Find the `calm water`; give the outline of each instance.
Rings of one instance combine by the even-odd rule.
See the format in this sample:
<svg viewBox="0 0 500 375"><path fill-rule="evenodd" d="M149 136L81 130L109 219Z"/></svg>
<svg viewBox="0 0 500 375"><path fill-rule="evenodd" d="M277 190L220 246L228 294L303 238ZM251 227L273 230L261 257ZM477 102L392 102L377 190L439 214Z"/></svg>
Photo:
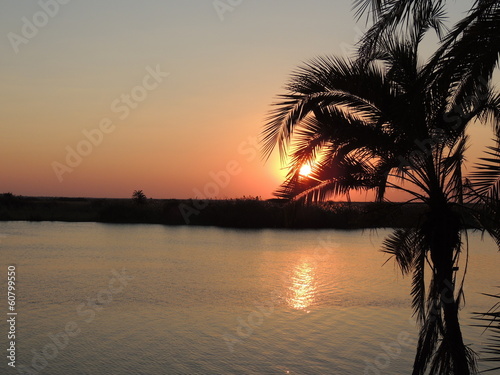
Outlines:
<svg viewBox="0 0 500 375"><path fill-rule="evenodd" d="M17 365L38 367L38 373L55 375L88 374L409 374L417 335L411 316L408 279L403 279L392 261L382 266L387 257L377 250L389 230L369 231L281 231L275 230L243 231L212 228L172 227L145 225L111 225L91 223L41 223L9 222L0 224L1 287L5 292L7 264L17 265ZM480 329L468 326L472 311L486 311L494 302L480 292L496 293L498 254L490 238L481 241L479 233L470 236L471 253L466 288L467 305L461 314L466 340L478 351L487 338ZM7 346L6 323L2 318L0 342L4 351ZM12 374L19 373L8 368L6 359L2 359L0 373ZM8 309L5 300L0 304L4 317Z"/></svg>

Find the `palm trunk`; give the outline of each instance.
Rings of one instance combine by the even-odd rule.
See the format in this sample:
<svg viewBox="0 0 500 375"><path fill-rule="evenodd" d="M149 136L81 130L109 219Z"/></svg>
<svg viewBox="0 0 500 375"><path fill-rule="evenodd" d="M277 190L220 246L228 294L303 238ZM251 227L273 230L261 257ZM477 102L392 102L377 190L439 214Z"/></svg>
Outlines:
<svg viewBox="0 0 500 375"><path fill-rule="evenodd" d="M437 289L440 293L440 305L443 313L444 329L442 333L443 337L443 343L451 358L451 363L453 370L453 375L470 375L469 365L467 359L467 352L464 344L458 317L458 302L454 295L455 290L453 274L454 270L454 259L455 251L460 244L460 240L459 235L460 227L458 219L454 213L445 205L440 205L437 207L431 207L431 211L429 221L429 241L431 258L435 268L435 281Z"/></svg>
<svg viewBox="0 0 500 375"><path fill-rule="evenodd" d="M443 319L445 324L444 328L443 337L444 342L450 354L453 367L453 375L468 375L470 374L468 361L467 360L466 349L464 344L458 317L458 303L454 297L454 286L452 282L452 274L446 269L444 273L437 270L437 284L442 292L441 297L441 304L443 312Z"/></svg>

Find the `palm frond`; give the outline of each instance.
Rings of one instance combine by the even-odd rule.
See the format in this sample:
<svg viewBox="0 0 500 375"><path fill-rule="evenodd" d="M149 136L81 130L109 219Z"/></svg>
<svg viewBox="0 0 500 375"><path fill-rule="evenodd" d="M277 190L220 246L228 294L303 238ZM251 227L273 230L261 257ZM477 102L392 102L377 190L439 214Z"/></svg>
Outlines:
<svg viewBox="0 0 500 375"><path fill-rule="evenodd" d="M411 228L407 228L403 229L397 229L385 239L382 245L382 251L387 254L389 254L391 258L394 257L396 262L401 270L402 274L406 275L411 272L414 264L415 253L416 237L417 234L415 229Z"/></svg>
<svg viewBox="0 0 500 375"><path fill-rule="evenodd" d="M443 9L444 0L402 0L398 1L386 0L385 1L373 2L374 6L370 7L374 10L375 22L366 33L361 42L359 52L361 58L371 60L379 45L381 39L398 31L398 32L410 30L410 34L416 30L420 30L424 31L430 28L434 29L441 38L445 30L444 21L445 17L445 13ZM358 8L358 15L360 11L366 11L371 8L366 4L368 2L359 1L355 4Z"/></svg>
<svg viewBox="0 0 500 375"><path fill-rule="evenodd" d="M500 7L498 1L494 0L478 1L476 6L469 15L459 22L443 41L440 47L426 66L430 79L429 83L438 93L433 94L437 97L449 97L448 104L454 108L459 107L463 113L467 113L471 103L483 96L488 83L498 62L500 50Z"/></svg>
<svg viewBox="0 0 500 375"><path fill-rule="evenodd" d="M363 14L367 14L367 18L371 14L373 19L376 20L379 16L382 10L382 5L385 0L355 0L353 3L353 7L356 11L354 16L359 20Z"/></svg>
<svg viewBox="0 0 500 375"><path fill-rule="evenodd" d="M298 169L294 168L287 179L276 192L275 195L281 198L290 199L307 203L312 203L324 200L330 197L348 194L350 190L366 190L375 188L373 177L373 166L369 160L369 153L365 154L363 158L359 155L355 158L343 149L341 147L333 157L317 163L313 166L312 173L306 177L300 175ZM354 152L363 153L361 149Z"/></svg>
<svg viewBox="0 0 500 375"><path fill-rule="evenodd" d="M436 313L440 309L439 305L434 305L429 310L423 325L421 328L417 348L412 375L424 375L428 366L432 359L439 336L440 331L443 329L441 315Z"/></svg>
<svg viewBox="0 0 500 375"><path fill-rule="evenodd" d="M293 135L294 130L298 123L306 117L315 108L319 108L332 105L340 107L346 107L355 112L359 115L373 118L375 120L381 115L380 111L371 103L360 97L344 91L337 90L333 91L316 93L304 96L292 95L284 95L284 101L276 104L278 108L272 112L270 117L262 133L264 146L263 148L264 154L268 157L272 152L277 143L283 160L287 154L287 147Z"/></svg>
<svg viewBox="0 0 500 375"><path fill-rule="evenodd" d="M412 287L411 291L412 299L412 306L414 314L420 323L423 323L425 316L426 289L425 284L425 268L427 248L422 234L418 228L396 229L384 242L382 246L382 251L393 257L401 270L402 274L406 275L412 272Z"/></svg>
<svg viewBox="0 0 500 375"><path fill-rule="evenodd" d="M477 198L489 203L500 200L500 139L496 139L497 145L488 148L489 151L485 151L487 156L480 159L481 163L476 164L476 169L470 176L471 186L475 193Z"/></svg>
<svg viewBox="0 0 500 375"><path fill-rule="evenodd" d="M499 311L500 302L497 302L488 312L476 313L478 316L474 318L485 323L478 326L490 331L490 336L487 342L487 347L481 352L488 356L480 359L483 361L488 362L500 362L500 309ZM500 370L500 366L483 371L486 372ZM492 295L488 295L494 298L500 299L500 295Z"/></svg>
<svg viewBox="0 0 500 375"><path fill-rule="evenodd" d="M451 374L455 373L449 347L452 343L447 342L447 340L441 340L432 359L429 374ZM466 362L468 363L469 369L469 374L477 374L477 360L478 356L471 348L465 347Z"/></svg>
<svg viewBox="0 0 500 375"><path fill-rule="evenodd" d="M412 305L413 313L419 323L423 325L425 318L425 303L426 299L425 294L426 294L425 277L426 255L427 249L424 245L422 238L418 238L415 248L415 254L413 262L413 271L411 295L412 295Z"/></svg>
<svg viewBox="0 0 500 375"><path fill-rule="evenodd" d="M470 215L474 222L475 227L487 232L495 240L498 247L500 248L500 228L498 224L500 221L500 134L495 138L496 146L489 147L485 153L487 155L479 160L483 161L476 164L475 169L466 181L465 188L467 201L472 204Z"/></svg>
<svg viewBox="0 0 500 375"><path fill-rule="evenodd" d="M455 147L449 150L449 154L440 161L441 183L445 188L445 193L452 199L461 203L463 203L463 178L462 174L463 164L465 160L465 154L467 147L467 143L468 137L464 135L457 140Z"/></svg>

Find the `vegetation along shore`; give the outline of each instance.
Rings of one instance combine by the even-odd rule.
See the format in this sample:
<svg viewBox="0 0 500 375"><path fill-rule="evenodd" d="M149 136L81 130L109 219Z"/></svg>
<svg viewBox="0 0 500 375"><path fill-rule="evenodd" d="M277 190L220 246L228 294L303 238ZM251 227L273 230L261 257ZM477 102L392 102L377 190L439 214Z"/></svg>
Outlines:
<svg viewBox="0 0 500 375"><path fill-rule="evenodd" d="M59 197L34 197L18 196L9 193L0 195L0 221L54 221L120 223L144 223L153 224L215 226L233 228L301 228L305 229L322 228L354 229L367 228L392 227L400 228L413 226L425 213L425 207L420 204L347 202L326 202L319 204L306 206L289 203L285 200L263 200L257 197L244 197L237 199L216 200L168 199L136 199L69 198Z"/></svg>

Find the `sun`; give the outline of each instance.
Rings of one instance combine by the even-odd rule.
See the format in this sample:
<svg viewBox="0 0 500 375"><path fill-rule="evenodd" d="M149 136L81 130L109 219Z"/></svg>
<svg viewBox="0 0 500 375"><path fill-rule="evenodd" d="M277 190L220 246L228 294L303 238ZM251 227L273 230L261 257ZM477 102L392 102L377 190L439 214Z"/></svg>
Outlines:
<svg viewBox="0 0 500 375"><path fill-rule="evenodd" d="M311 168L310 164L304 164L301 168L299 174L306 177L311 173Z"/></svg>

